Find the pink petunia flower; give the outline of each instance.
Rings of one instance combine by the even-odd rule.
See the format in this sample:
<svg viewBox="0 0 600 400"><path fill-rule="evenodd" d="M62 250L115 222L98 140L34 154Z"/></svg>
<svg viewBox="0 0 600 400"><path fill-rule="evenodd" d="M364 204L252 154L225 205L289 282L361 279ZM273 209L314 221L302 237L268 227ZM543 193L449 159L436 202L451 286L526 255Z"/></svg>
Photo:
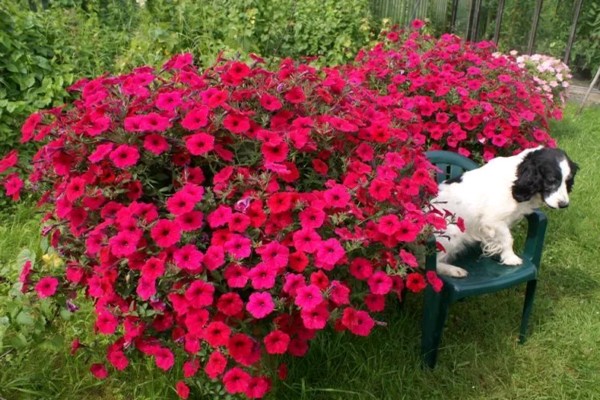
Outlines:
<svg viewBox="0 0 600 400"><path fill-rule="evenodd" d="M264 289L271 289L275 284L275 279L277 274L277 270L268 266L264 263L260 263L249 271L248 276L251 280L252 287L257 290Z"/></svg>
<svg viewBox="0 0 600 400"><path fill-rule="evenodd" d="M145 131L156 132L163 132L170 128L171 124L170 120L166 117L157 113L152 112L143 116L141 122L141 129Z"/></svg>
<svg viewBox="0 0 600 400"><path fill-rule="evenodd" d="M204 214L200 211L191 211L186 213L178 215L175 220L175 223L180 227L183 232L190 232L198 229L202 226L203 222Z"/></svg>
<svg viewBox="0 0 600 400"><path fill-rule="evenodd" d="M215 290L214 286L202 280L199 279L192 282L186 291L185 294L186 299L196 307L202 307L211 305L213 301L213 295Z"/></svg>
<svg viewBox="0 0 600 400"><path fill-rule="evenodd" d="M203 155L209 152L214 149L215 137L209 134L202 132L200 132L195 134L184 137L186 147L190 154L198 156Z"/></svg>
<svg viewBox="0 0 600 400"><path fill-rule="evenodd" d="M183 191L179 191L169 198L166 203L166 207L169 212L174 215L177 216L191 212L194 208L197 202L194 198Z"/></svg>
<svg viewBox="0 0 600 400"><path fill-rule="evenodd" d="M45 277L40 279L34 288L40 298L46 298L54 295L56 291L59 284L58 278L50 277Z"/></svg>
<svg viewBox="0 0 600 400"><path fill-rule="evenodd" d="M318 250L322 243L321 238L315 230L307 228L294 232L293 237L292 235L294 246L296 249L305 253L312 254Z"/></svg>
<svg viewBox="0 0 600 400"><path fill-rule="evenodd" d="M323 297L320 289L316 285L312 284L298 289L297 294L294 300L294 304L300 308L309 310L314 308L318 306L323 301Z"/></svg>
<svg viewBox="0 0 600 400"><path fill-rule="evenodd" d="M166 111L170 111L174 110L182 103L181 94L179 91L170 91L161 93L157 96L155 104L158 109Z"/></svg>
<svg viewBox="0 0 600 400"><path fill-rule="evenodd" d="M289 258L289 248L283 245L276 241L273 241L262 247L257 250L261 257L263 262L268 267L277 269L278 268L283 268L287 266Z"/></svg>
<svg viewBox="0 0 600 400"><path fill-rule="evenodd" d="M384 295L390 292L392 288L392 280L385 272L381 271L377 271L372 275L368 278L367 282L369 286L371 293L380 295Z"/></svg>
<svg viewBox="0 0 600 400"><path fill-rule="evenodd" d="M268 292L254 292L249 296L249 300L246 306L247 311L251 314L254 318L261 319L265 317L270 314L274 310L275 304L270 293Z"/></svg>
<svg viewBox="0 0 600 400"><path fill-rule="evenodd" d="M195 245L191 244L187 244L176 250L173 254L173 260L175 261L175 265L180 268L186 270L193 272L199 272L201 271L204 255Z"/></svg>
<svg viewBox="0 0 600 400"><path fill-rule="evenodd" d="M163 153L168 150L169 150L170 146L166 139L162 135L158 134L149 134L145 136L143 145L145 150L155 155L159 155Z"/></svg>
<svg viewBox="0 0 600 400"><path fill-rule="evenodd" d="M331 238L321 242L317 250L316 256L319 262L325 265L333 266L334 265L345 256L345 251L338 240L334 238Z"/></svg>
<svg viewBox="0 0 600 400"><path fill-rule="evenodd" d="M160 219L151 230L151 236L158 246L165 248L172 246L177 243L180 239L181 235L181 231L179 227L175 222L164 219Z"/></svg>
<svg viewBox="0 0 600 400"><path fill-rule="evenodd" d="M99 145L98 145L94 151L88 156L88 160L93 163L97 163L101 161L108 155L113 151L114 145L113 143L107 143Z"/></svg>
<svg viewBox="0 0 600 400"><path fill-rule="evenodd" d="M252 251L251 244L252 244L251 240L244 236L235 234L231 235L230 239L226 241L224 245L224 249L231 255L238 260L246 258L250 256Z"/></svg>
<svg viewBox="0 0 600 400"><path fill-rule="evenodd" d="M325 202L328 207L337 208L342 208L347 206L350 200L350 195L346 187L342 185L337 184L324 192L324 198Z"/></svg>
<svg viewBox="0 0 600 400"><path fill-rule="evenodd" d="M232 211L230 207L221 205L207 216L207 220L211 228L216 228L227 224L230 220L232 215Z"/></svg>
<svg viewBox="0 0 600 400"><path fill-rule="evenodd" d="M228 114L223 120L223 126L232 133L239 134L246 132L250 127L250 122L249 118L243 115L239 114Z"/></svg>
<svg viewBox="0 0 600 400"><path fill-rule="evenodd" d="M119 146L109 154L110 159L116 167L123 169L136 165L136 164L139 159L139 153L137 148L129 145L124 144Z"/></svg>

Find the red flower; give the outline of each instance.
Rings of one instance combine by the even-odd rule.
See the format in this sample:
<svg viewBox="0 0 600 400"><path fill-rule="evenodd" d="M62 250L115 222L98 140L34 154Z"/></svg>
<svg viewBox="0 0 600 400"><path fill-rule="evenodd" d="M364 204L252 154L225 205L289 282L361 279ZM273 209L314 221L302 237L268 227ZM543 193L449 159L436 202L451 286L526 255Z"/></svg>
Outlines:
<svg viewBox="0 0 600 400"><path fill-rule="evenodd" d="M303 103L306 99L305 95L302 89L301 88L296 86L292 88L285 94L284 98L289 102L293 104L298 104Z"/></svg>
<svg viewBox="0 0 600 400"><path fill-rule="evenodd" d="M411 273L407 275L406 280L406 287L410 290L415 293L417 293L421 291L426 288L426 283L424 278L422 274L416 273Z"/></svg>
<svg viewBox="0 0 600 400"><path fill-rule="evenodd" d="M271 387L271 382L269 378L263 377L253 377L248 384L248 388L246 389L245 394L248 398L253 399L258 399L262 398L267 394Z"/></svg>
<svg viewBox="0 0 600 400"><path fill-rule="evenodd" d="M212 379L216 378L223 373L225 369L227 364L227 360L223 354L215 350L209 357L208 361L205 366L204 370L208 377Z"/></svg>
<svg viewBox="0 0 600 400"><path fill-rule="evenodd" d="M12 150L5 156L0 160L0 174L4 172L8 169L16 165L18 161L18 154L17 150Z"/></svg>
<svg viewBox="0 0 600 400"><path fill-rule="evenodd" d="M108 372L104 364L97 363L93 364L92 364L90 368L90 372L98 379L104 379L108 377Z"/></svg>
<svg viewBox="0 0 600 400"><path fill-rule="evenodd" d="M435 271L427 271L426 276L427 280L435 292L440 292L443 286L443 282L437 275Z"/></svg>
<svg viewBox="0 0 600 400"><path fill-rule="evenodd" d="M97 313L96 323L95 326L98 331L103 334L109 335L114 333L119 323L117 317L116 317L108 311L101 311Z"/></svg>
<svg viewBox="0 0 600 400"><path fill-rule="evenodd" d="M274 331L265 336L264 341L266 351L270 354L284 354L287 350L290 340L289 335L284 332L279 330Z"/></svg>
<svg viewBox="0 0 600 400"><path fill-rule="evenodd" d="M275 111L281 108L283 106L282 105L278 98L274 96L267 94L263 94L260 98L260 103L262 107L269 111Z"/></svg>
<svg viewBox="0 0 600 400"><path fill-rule="evenodd" d="M237 333L239 334L232 335L229 340L227 346L230 355L237 361L245 359L250 355L254 347L254 343L250 337L242 333Z"/></svg>
<svg viewBox="0 0 600 400"><path fill-rule="evenodd" d="M190 388L182 381L178 381L175 386L177 394L180 398L184 399L188 399L190 392Z"/></svg>
<svg viewBox="0 0 600 400"><path fill-rule="evenodd" d="M251 379L250 375L238 367L234 367L225 373L223 377L223 383L227 392L231 394L241 393L245 392L248 388Z"/></svg>
<svg viewBox="0 0 600 400"><path fill-rule="evenodd" d="M228 342L231 332L231 330L228 325L220 321L214 321L207 325L204 332L204 340L209 343L212 347L225 346Z"/></svg>
<svg viewBox="0 0 600 400"><path fill-rule="evenodd" d="M4 184L6 195L9 196L15 201L19 200L20 196L20 192L24 185L22 181L17 174L11 174L5 179Z"/></svg>
<svg viewBox="0 0 600 400"><path fill-rule="evenodd" d="M174 364L175 360L173 353L168 348L160 347L153 353L157 367L165 371L169 370Z"/></svg>
<svg viewBox="0 0 600 400"><path fill-rule="evenodd" d="M231 317L240 313L244 308L244 303L240 297L237 293L226 293L221 296L217 302L217 307L219 311L226 315Z"/></svg>
<svg viewBox="0 0 600 400"><path fill-rule="evenodd" d="M322 303L313 308L309 309L305 308L301 310L301 316L304 326L308 329L312 329L319 330L324 328L326 324L329 317L329 313L328 309L327 302L322 302Z"/></svg>
<svg viewBox="0 0 600 400"><path fill-rule="evenodd" d="M195 375L199 369L200 368L200 364L198 360L199 359L193 359L189 361L184 362L183 369L184 376L185 378L189 378Z"/></svg>
<svg viewBox="0 0 600 400"><path fill-rule="evenodd" d="M324 199L328 207L333 207L342 208L347 206L350 200L350 196L346 188L342 185L338 185L333 186L330 190L325 191L324 195Z"/></svg>

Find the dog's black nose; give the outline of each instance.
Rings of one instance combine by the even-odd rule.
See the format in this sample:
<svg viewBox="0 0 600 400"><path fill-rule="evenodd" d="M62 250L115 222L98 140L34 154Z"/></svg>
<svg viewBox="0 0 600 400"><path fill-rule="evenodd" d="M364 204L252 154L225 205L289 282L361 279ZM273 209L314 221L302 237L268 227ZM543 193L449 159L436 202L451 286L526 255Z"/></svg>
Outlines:
<svg viewBox="0 0 600 400"><path fill-rule="evenodd" d="M565 208L569 206L569 203L567 202L561 202L557 205L559 205L559 208Z"/></svg>

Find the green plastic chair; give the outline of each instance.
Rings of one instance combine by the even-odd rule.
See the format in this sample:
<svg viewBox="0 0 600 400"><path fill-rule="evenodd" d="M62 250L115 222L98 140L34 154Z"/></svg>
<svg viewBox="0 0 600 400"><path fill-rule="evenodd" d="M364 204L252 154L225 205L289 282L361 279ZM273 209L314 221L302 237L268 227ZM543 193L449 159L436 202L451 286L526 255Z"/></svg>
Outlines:
<svg viewBox="0 0 600 400"><path fill-rule="evenodd" d="M527 282L519 338L521 343L525 342L529 316L531 315L547 222L547 217L538 210L527 216L528 227L524 250L522 254L523 264L515 267L502 265L496 259L483 256L479 245L477 244L468 249L460 258L451 263L467 270L469 274L464 278L455 278L439 275L444 284L441 292L437 293L430 287L426 289L424 300L424 313L422 323L422 336L421 341L423 364L434 369L437 359L439 345L450 305L465 298L495 292ZM437 183L459 176L464 172L479 167L477 163L456 153L445 151L428 151L426 156L439 170L437 174ZM432 235L427 242L426 271L436 271L436 240Z"/></svg>

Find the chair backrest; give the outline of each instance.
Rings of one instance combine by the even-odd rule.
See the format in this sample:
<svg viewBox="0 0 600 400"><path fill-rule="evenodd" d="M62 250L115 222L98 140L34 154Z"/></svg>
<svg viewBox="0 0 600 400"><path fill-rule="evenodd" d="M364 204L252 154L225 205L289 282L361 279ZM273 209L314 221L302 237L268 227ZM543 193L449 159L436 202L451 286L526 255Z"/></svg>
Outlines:
<svg viewBox="0 0 600 400"><path fill-rule="evenodd" d="M440 150L433 150L425 153L429 161L437 167L436 178L437 182L440 183L448 179L456 178L466 171L481 167L477 163L472 160L457 153Z"/></svg>

